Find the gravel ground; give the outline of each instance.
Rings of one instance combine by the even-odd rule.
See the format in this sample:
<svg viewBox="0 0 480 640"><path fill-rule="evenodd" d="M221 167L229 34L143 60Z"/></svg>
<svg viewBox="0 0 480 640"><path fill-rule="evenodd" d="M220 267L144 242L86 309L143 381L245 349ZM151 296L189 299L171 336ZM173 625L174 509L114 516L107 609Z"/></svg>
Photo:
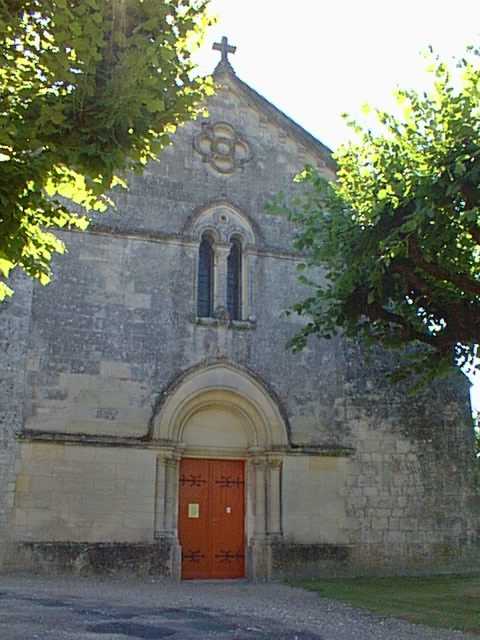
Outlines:
<svg viewBox="0 0 480 640"><path fill-rule="evenodd" d="M0 640L157 640L163 638L174 640L212 639L221 640L459 640L477 636L413 625L397 619L381 617L334 601L321 598L316 594L278 584L250 584L246 582L186 582L178 584L163 580L113 579L3 575L0 579Z"/></svg>

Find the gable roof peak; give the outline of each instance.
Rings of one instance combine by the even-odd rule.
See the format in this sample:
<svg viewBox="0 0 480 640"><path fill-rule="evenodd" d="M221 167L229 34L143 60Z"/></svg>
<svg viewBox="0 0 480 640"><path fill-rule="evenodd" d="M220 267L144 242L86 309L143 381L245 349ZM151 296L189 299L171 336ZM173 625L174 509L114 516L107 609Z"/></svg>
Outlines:
<svg viewBox="0 0 480 640"><path fill-rule="evenodd" d="M212 48L221 52L221 59L213 71L213 78L221 83L222 79L227 79L251 104L264 113L267 118L274 122L320 157L325 166L335 172L337 168L330 149L264 97L238 77L228 58L229 53L235 53L236 47L228 44L228 40L224 35L220 43L215 43Z"/></svg>

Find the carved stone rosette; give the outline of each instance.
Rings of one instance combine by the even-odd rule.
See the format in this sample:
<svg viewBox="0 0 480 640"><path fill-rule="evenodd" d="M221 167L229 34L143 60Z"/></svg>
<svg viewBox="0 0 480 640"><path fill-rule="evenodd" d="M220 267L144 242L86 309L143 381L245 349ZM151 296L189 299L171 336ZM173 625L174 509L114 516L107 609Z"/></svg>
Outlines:
<svg viewBox="0 0 480 640"><path fill-rule="evenodd" d="M231 174L237 169L242 167L250 160L252 156L249 144L241 137L229 123L219 122L214 124L207 123L203 123L201 132L194 138L193 145L195 150L201 155L204 162L208 162L210 166L220 173L225 174Z"/></svg>

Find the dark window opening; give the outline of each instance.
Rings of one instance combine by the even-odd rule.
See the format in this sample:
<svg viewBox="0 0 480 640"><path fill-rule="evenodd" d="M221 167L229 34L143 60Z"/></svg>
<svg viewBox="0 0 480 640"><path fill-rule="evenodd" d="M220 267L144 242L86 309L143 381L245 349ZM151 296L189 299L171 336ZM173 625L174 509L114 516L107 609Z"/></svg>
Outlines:
<svg viewBox="0 0 480 640"><path fill-rule="evenodd" d="M213 242L211 238L208 234L203 234L199 249L198 278L197 305L197 313L198 317L213 317L213 292L214 286L213 282L214 274L214 259Z"/></svg>
<svg viewBox="0 0 480 640"><path fill-rule="evenodd" d="M231 249L227 261L227 309L232 320L240 320L242 311L241 308L241 300L242 292L241 288L242 274L242 249L240 240L234 237L231 241Z"/></svg>

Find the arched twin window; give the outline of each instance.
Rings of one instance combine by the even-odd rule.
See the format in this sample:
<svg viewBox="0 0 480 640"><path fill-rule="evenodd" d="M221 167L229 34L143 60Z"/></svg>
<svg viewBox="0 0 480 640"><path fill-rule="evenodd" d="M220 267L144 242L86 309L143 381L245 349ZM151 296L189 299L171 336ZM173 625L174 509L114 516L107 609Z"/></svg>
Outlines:
<svg viewBox="0 0 480 640"><path fill-rule="evenodd" d="M197 300L197 317L214 317L215 295L214 242L210 233L206 232L202 235L199 248L198 267ZM226 264L226 301L219 300L218 306L225 306L231 320L241 320L242 316L242 243L239 237L233 236L231 240L231 245Z"/></svg>

